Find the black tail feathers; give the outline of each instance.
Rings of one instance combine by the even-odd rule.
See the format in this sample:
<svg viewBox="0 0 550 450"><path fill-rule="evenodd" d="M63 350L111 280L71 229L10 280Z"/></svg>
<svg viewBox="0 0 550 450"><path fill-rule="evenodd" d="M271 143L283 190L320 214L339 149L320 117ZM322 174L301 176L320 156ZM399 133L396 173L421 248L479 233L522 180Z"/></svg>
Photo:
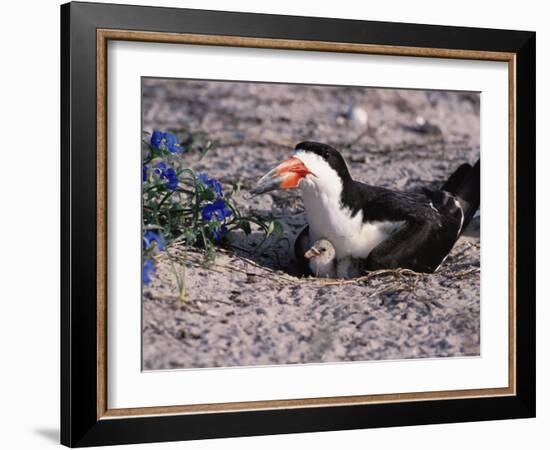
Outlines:
<svg viewBox="0 0 550 450"><path fill-rule="evenodd" d="M462 230L466 228L479 207L480 203L480 162L479 160L472 166L465 164L461 165L449 178L441 189L456 195L461 204L464 215Z"/></svg>
<svg viewBox="0 0 550 450"><path fill-rule="evenodd" d="M441 190L452 193L455 193L460 186L465 177L466 177L472 168L472 166L468 163L464 163L456 169L441 188Z"/></svg>

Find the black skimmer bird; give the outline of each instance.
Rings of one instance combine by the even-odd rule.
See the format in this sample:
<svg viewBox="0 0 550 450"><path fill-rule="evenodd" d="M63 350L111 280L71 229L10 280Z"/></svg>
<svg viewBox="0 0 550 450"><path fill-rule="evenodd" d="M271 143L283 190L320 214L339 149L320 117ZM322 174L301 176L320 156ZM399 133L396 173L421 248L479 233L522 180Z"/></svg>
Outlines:
<svg viewBox="0 0 550 450"><path fill-rule="evenodd" d="M306 264L305 253L317 240L326 239L334 246L337 261L350 257L359 260L366 271L393 268L406 268L420 272L433 272L437 270L479 207L480 191L480 163L461 165L440 189L424 189L422 193L406 193L366 184L352 179L344 159L337 150L326 144L314 142L302 142L296 146L294 155L263 176L251 193L257 195L276 189L300 188L307 216L308 224L297 237L295 245L296 259Z"/></svg>

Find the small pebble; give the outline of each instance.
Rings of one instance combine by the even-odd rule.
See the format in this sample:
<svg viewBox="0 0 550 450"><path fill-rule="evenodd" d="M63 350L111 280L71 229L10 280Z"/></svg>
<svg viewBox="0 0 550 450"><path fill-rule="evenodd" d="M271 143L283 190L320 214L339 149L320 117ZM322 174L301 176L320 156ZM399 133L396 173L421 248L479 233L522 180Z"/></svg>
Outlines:
<svg viewBox="0 0 550 450"><path fill-rule="evenodd" d="M355 106L350 109L349 114L349 118L357 124L359 125L366 126L368 122L368 115L364 108L357 106Z"/></svg>
<svg viewBox="0 0 550 450"><path fill-rule="evenodd" d="M416 124L420 127L424 126L426 124L426 120L425 118L421 116L417 116L416 119Z"/></svg>

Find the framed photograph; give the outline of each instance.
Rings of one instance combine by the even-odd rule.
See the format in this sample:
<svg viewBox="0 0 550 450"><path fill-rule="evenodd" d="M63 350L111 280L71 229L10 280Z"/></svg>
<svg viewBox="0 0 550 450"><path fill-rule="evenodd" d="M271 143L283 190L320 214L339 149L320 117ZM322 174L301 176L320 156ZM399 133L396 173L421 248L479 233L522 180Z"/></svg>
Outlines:
<svg viewBox="0 0 550 450"><path fill-rule="evenodd" d="M71 2L61 7L62 217L61 442L70 447L535 417L535 35L531 32Z"/></svg>

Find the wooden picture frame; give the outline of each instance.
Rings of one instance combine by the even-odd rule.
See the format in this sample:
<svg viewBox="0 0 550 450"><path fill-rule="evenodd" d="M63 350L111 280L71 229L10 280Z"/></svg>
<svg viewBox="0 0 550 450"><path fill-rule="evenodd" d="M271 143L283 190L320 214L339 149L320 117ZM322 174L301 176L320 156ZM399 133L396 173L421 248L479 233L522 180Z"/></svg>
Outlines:
<svg viewBox="0 0 550 450"><path fill-rule="evenodd" d="M535 54L535 33L530 32L252 14L88 3L69 3L61 7L61 111L62 173L61 288L61 442L69 446L84 446L349 429L360 428L535 417ZM111 40L135 41L335 52L506 61L509 69L509 148L505 150L509 161L509 276L509 382L506 388L261 401L257 402L217 403L197 406L183 405L127 409L110 409L107 404L106 248L107 242L106 215L107 128L106 105L107 43Z"/></svg>

